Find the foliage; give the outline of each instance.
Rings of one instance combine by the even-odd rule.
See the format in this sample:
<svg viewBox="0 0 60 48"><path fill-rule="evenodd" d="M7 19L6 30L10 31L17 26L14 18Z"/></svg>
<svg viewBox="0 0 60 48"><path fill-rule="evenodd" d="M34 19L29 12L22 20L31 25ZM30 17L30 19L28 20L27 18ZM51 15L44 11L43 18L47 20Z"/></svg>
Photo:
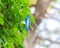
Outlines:
<svg viewBox="0 0 60 48"><path fill-rule="evenodd" d="M30 0L31 5L36 5L37 1L38 0Z"/></svg>
<svg viewBox="0 0 60 48"><path fill-rule="evenodd" d="M0 48L15 48L16 45L17 47L18 48L23 48L23 44L22 44L24 40L24 34L26 34L26 25L22 23L21 22L25 20L26 17L27 19L28 14L32 14L30 12L29 7L30 5L29 0L0 0ZM34 17L31 15L30 18L31 23L34 23ZM33 21L32 22L32 20L33 20Z"/></svg>

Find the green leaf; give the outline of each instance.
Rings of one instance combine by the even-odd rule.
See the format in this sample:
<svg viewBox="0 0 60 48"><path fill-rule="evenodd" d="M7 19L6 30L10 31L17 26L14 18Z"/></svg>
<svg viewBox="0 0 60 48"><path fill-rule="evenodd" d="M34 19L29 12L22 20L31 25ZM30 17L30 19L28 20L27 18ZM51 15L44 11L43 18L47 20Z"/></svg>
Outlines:
<svg viewBox="0 0 60 48"><path fill-rule="evenodd" d="M27 38L28 34L27 36L27 31L25 30L24 29L22 33L24 37L25 35Z"/></svg>
<svg viewBox="0 0 60 48"><path fill-rule="evenodd" d="M35 19L33 15L32 14L30 19L31 23L35 24Z"/></svg>
<svg viewBox="0 0 60 48"><path fill-rule="evenodd" d="M8 48L15 48L14 45L13 41L12 43L11 41L8 45Z"/></svg>
<svg viewBox="0 0 60 48"><path fill-rule="evenodd" d="M2 5L2 4L1 0L0 1L0 5Z"/></svg>
<svg viewBox="0 0 60 48"><path fill-rule="evenodd" d="M4 42L3 41L0 37L0 44Z"/></svg>
<svg viewBox="0 0 60 48"><path fill-rule="evenodd" d="M4 20L3 19L4 15L0 13L0 24L4 25Z"/></svg>

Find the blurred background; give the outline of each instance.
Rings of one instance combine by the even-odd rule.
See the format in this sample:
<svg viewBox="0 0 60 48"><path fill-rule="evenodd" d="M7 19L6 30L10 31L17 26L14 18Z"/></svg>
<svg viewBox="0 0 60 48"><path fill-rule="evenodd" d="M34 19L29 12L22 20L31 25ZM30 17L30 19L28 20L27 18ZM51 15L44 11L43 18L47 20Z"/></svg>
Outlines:
<svg viewBox="0 0 60 48"><path fill-rule="evenodd" d="M24 44L25 48L60 48L60 0L30 0L31 4L30 9L31 12L35 18L36 24L31 25L33 26L29 33L28 34L28 38L25 38Z"/></svg>

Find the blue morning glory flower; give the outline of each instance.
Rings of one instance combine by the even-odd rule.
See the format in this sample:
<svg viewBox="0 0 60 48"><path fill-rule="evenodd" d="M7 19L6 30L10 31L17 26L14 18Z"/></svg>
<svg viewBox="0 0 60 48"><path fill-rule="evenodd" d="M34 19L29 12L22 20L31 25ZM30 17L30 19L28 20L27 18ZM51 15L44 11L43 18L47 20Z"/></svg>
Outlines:
<svg viewBox="0 0 60 48"><path fill-rule="evenodd" d="M30 16L29 14L25 20L26 26L26 30L28 31L29 30L30 20Z"/></svg>

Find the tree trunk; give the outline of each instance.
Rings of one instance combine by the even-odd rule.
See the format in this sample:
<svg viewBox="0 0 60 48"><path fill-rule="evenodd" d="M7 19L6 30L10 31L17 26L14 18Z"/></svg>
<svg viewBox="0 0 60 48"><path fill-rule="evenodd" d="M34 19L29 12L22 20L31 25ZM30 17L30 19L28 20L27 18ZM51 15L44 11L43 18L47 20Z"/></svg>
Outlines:
<svg viewBox="0 0 60 48"><path fill-rule="evenodd" d="M39 24L41 20L42 19L43 19L46 12L48 6L51 0L37 0L37 4L35 5L36 9L36 11L34 15L35 16L36 24ZM40 41L36 40L35 41L34 43L33 40L34 42L33 38L34 40L35 31L34 30L32 31L31 29L28 35L28 40L27 38L24 42L25 48L34 48L35 43ZM32 27L36 29L36 27L34 26Z"/></svg>
<svg viewBox="0 0 60 48"><path fill-rule="evenodd" d="M36 9L36 11L34 15L35 17L36 22L38 25L43 17L44 19L44 16L46 12L48 6L51 0L37 0Z"/></svg>

